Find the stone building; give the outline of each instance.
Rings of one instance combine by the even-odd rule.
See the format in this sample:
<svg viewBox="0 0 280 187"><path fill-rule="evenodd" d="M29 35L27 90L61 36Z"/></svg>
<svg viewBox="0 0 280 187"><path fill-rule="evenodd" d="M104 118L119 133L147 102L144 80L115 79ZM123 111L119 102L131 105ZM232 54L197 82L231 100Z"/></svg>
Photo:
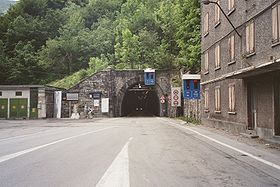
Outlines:
<svg viewBox="0 0 280 187"><path fill-rule="evenodd" d="M46 118L50 118L57 117L57 112L55 109L55 93L58 92L62 92L61 89L53 87L41 85L0 85L0 119L29 119Z"/></svg>
<svg viewBox="0 0 280 187"><path fill-rule="evenodd" d="M167 99L171 91L171 79L176 73L172 71L159 70L155 71L155 85L145 85L144 74L144 70L118 70L108 69L97 73L83 80L79 83L68 90L63 95L63 106L62 110L63 112L62 117L84 118L93 117L108 117L133 116L176 116L176 108L170 106L170 104ZM164 103L160 103L160 98L164 98Z"/></svg>
<svg viewBox="0 0 280 187"><path fill-rule="evenodd" d="M237 132L245 132L250 129L262 138L272 138L280 136L280 44L280 9L279 0L246 0L242 1L232 0L219 0L217 1L237 30L235 31L215 3L211 3L208 5L201 4L202 46L202 94L203 98L202 103L202 123L205 124L225 128Z"/></svg>

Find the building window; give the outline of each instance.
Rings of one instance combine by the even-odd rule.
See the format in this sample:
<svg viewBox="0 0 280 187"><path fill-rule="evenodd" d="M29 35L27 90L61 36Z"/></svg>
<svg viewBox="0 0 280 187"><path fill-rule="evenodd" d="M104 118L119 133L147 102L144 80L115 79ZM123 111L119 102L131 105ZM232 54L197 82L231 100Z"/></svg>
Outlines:
<svg viewBox="0 0 280 187"><path fill-rule="evenodd" d="M209 32L209 13L206 13L205 17L204 18L204 36L207 36Z"/></svg>
<svg viewBox="0 0 280 187"><path fill-rule="evenodd" d="M234 113L235 111L235 86L234 84L230 84L229 87L229 112Z"/></svg>
<svg viewBox="0 0 280 187"><path fill-rule="evenodd" d="M246 52L247 54L251 54L255 52L255 25L253 20L252 23L251 21L248 25L247 23L246 30Z"/></svg>
<svg viewBox="0 0 280 187"><path fill-rule="evenodd" d="M0 96L2 96L2 92L0 90Z"/></svg>
<svg viewBox="0 0 280 187"><path fill-rule="evenodd" d="M228 42L229 55L230 59L230 63L234 62L235 60L235 35L231 35Z"/></svg>
<svg viewBox="0 0 280 187"><path fill-rule="evenodd" d="M15 96L22 96L22 92L20 91L16 91Z"/></svg>
<svg viewBox="0 0 280 187"><path fill-rule="evenodd" d="M220 113L221 111L221 96L220 87L216 87L215 90L215 111L216 113Z"/></svg>
<svg viewBox="0 0 280 187"><path fill-rule="evenodd" d="M235 6L235 0L228 0L228 9L230 13L234 10Z"/></svg>
<svg viewBox="0 0 280 187"><path fill-rule="evenodd" d="M218 6L219 5L215 5L215 26L218 26L220 22L220 10ZM220 0L219 0L217 2L220 6Z"/></svg>
<svg viewBox="0 0 280 187"><path fill-rule="evenodd" d="M220 64L221 66L220 61L220 45L218 44L216 44L215 49L215 70L220 69Z"/></svg>
<svg viewBox="0 0 280 187"><path fill-rule="evenodd" d="M280 34L280 5L275 5L272 9L272 42L274 43L279 42Z"/></svg>
<svg viewBox="0 0 280 187"><path fill-rule="evenodd" d="M207 89L205 89L204 98L204 105L205 111L208 111L209 109L209 90Z"/></svg>
<svg viewBox="0 0 280 187"><path fill-rule="evenodd" d="M206 75L209 71L209 53L207 50L204 55L204 65L205 73Z"/></svg>

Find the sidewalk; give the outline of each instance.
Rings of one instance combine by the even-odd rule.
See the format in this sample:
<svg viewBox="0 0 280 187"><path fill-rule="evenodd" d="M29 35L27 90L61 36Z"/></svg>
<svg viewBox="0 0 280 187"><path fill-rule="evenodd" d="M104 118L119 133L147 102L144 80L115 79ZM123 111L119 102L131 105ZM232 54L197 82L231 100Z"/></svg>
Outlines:
<svg viewBox="0 0 280 187"><path fill-rule="evenodd" d="M244 137L240 135L235 135L225 131L199 125L190 124L185 122L181 120L165 118L164 120L170 123L170 125L183 131L186 135L191 136L204 142L211 142L211 145L216 147L220 150L226 151L229 155L236 155L233 157L240 159L243 157L248 157L248 165L256 166L265 170L270 173L270 169L275 171L271 174L280 173L280 144L272 144L260 139L251 139Z"/></svg>
<svg viewBox="0 0 280 187"><path fill-rule="evenodd" d="M182 126L186 126L195 128L199 128L205 130L221 135L226 136L231 139L235 140L239 142L244 143L251 146L258 146L262 147L266 149L270 148L272 149L276 149L280 151L280 139L274 138L276 139L269 139L267 140L259 138L252 138L246 137L241 134L234 134L226 130L220 129L218 129L202 125L197 125L190 123L188 123L182 120L175 120L178 121Z"/></svg>

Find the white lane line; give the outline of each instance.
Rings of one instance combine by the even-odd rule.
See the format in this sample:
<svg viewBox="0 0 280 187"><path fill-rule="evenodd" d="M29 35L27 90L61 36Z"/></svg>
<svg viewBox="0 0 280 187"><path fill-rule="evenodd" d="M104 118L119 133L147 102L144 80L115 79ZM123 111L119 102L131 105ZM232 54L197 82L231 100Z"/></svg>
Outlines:
<svg viewBox="0 0 280 187"><path fill-rule="evenodd" d="M112 186L119 187L128 187L130 186L129 175L129 161L128 150L128 146L130 142L133 138L131 136L120 152L114 160L110 166L106 171L96 186L97 187L114 187Z"/></svg>
<svg viewBox="0 0 280 187"><path fill-rule="evenodd" d="M37 132L28 134L15 136L7 138L0 139L0 142L4 141L13 140L11 139L21 138L34 135L39 134L44 132L46 131L39 131L41 132Z"/></svg>
<svg viewBox="0 0 280 187"><path fill-rule="evenodd" d="M37 150L44 148L48 146L52 145L68 140L76 138L90 134L106 130L112 128L116 128L114 127L107 127L109 128L105 128L93 131L88 132L73 136L66 138L61 139L50 143L39 146L38 146L21 151L7 155L0 157L0 163L4 162L9 160L20 156Z"/></svg>
<svg viewBox="0 0 280 187"><path fill-rule="evenodd" d="M199 132L192 129L180 126L177 124L173 122L163 120L164 119L160 119L164 121L174 125L180 128L182 128L192 132L214 142L223 146L231 149L242 154L244 154L258 161L270 166L279 170L280 170L280 165L278 165L269 161L263 159L259 157L247 152L234 147L219 141L215 139L205 135ZM161 118L157 118L159 119Z"/></svg>

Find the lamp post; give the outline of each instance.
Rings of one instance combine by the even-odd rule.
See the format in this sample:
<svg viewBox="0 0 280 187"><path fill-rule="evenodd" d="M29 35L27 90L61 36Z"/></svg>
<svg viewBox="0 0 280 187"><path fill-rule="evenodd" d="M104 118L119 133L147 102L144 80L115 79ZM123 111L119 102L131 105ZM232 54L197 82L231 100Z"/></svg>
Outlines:
<svg viewBox="0 0 280 187"><path fill-rule="evenodd" d="M234 26L232 22L230 21L228 17L223 10L219 4L220 3L218 3L215 1L206 0L202 0L201 2L206 5L209 5L211 3L216 4L219 8L228 21L231 25L239 37L241 37L241 35L240 34Z"/></svg>

